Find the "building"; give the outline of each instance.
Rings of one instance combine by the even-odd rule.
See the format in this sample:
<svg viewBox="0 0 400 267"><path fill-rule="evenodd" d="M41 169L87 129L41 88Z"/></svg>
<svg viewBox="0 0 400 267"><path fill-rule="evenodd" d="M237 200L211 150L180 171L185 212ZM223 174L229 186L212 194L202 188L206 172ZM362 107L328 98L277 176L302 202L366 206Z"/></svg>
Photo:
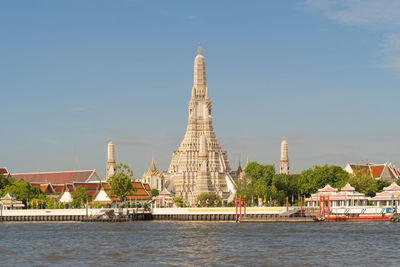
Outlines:
<svg viewBox="0 0 400 267"><path fill-rule="evenodd" d="M367 162L366 164L353 164L349 163L345 166L344 170L350 174L355 174L359 173L369 175L374 178L379 179L385 180L386 181L393 182L397 181L400 177L400 170L393 165L391 163L387 162L383 164L372 164Z"/></svg>
<svg viewBox="0 0 400 267"><path fill-rule="evenodd" d="M97 173L96 170L84 170L82 171L73 171L51 172L46 172L24 173L13 173L12 177L17 180L22 179L28 182L33 186L39 187L43 192L48 194L57 193L62 193L66 184L71 184L75 182L85 182L87 183L92 182L96 182L98 183L103 181Z"/></svg>
<svg viewBox="0 0 400 267"><path fill-rule="evenodd" d="M159 172L156 166L154 158L154 156L153 154L151 164L148 170L142 177L142 182L147 184L149 185L151 189L156 189L160 192L161 192L163 188L164 180L163 174L159 173Z"/></svg>
<svg viewBox="0 0 400 267"><path fill-rule="evenodd" d="M15 199L15 197L11 196L8 192L0 201L1 209L7 209L20 208L24 208L25 206L22 202Z"/></svg>
<svg viewBox="0 0 400 267"><path fill-rule="evenodd" d="M383 192L377 193L375 197L371 198L372 201L375 206L391 206L394 204L399 207L400 201L399 199L400 195L400 186L393 182L390 186L383 188Z"/></svg>
<svg viewBox="0 0 400 267"><path fill-rule="evenodd" d="M286 140L286 137L283 137L283 139L281 143L281 150L280 169L280 174L285 174L289 175L289 167L288 148L288 144Z"/></svg>
<svg viewBox="0 0 400 267"><path fill-rule="evenodd" d="M201 193L212 192L219 194L224 201L233 201L235 191L234 182L230 174L231 170L229 164L226 151L222 151L213 128L212 121L212 108L210 99L208 93L208 87L206 81L205 57L201 54L201 49L199 44L198 54L195 59L194 64L194 78L188 110L188 123L186 132L182 141L177 151L173 152L171 161L166 178L166 186L169 192L182 197L183 201L188 205L193 205L197 202L197 198Z"/></svg>
<svg viewBox="0 0 400 267"><path fill-rule="evenodd" d="M10 176L10 174L7 168L3 167L0 167L0 175L3 175L4 178L9 178Z"/></svg>
<svg viewBox="0 0 400 267"><path fill-rule="evenodd" d="M106 191L103 184L101 184L100 189L94 197L93 200L93 202L98 203L105 205L106 204L110 204L112 203L112 199L111 198Z"/></svg>
<svg viewBox="0 0 400 267"><path fill-rule="evenodd" d="M108 143L108 149L107 162L106 177L107 182L108 180L108 179L114 175L116 170L115 151L114 145L112 141L112 139L111 137Z"/></svg>
<svg viewBox="0 0 400 267"><path fill-rule="evenodd" d="M174 202L173 201L173 196L165 187L160 193L158 196L154 197L152 197L151 203L153 208L165 207L169 208L173 207Z"/></svg>
<svg viewBox="0 0 400 267"><path fill-rule="evenodd" d="M63 190L58 199L62 203L71 203L73 199L72 195L74 191L78 188L83 188L87 191L93 202L98 203L106 204L110 204L113 202L119 202L119 197L111 195L110 190L111 190L110 185L106 182L76 182L74 183L68 183L64 185ZM128 202L145 203L149 201L151 197L151 190L149 185L141 182L132 182L133 191L129 193L126 199Z"/></svg>
<svg viewBox="0 0 400 267"><path fill-rule="evenodd" d="M352 187L348 182L339 192L338 189L332 187L328 184L323 188L318 190L318 192L305 199L306 205L309 207L319 207L319 202L321 197L325 197L325 202L329 196L330 207L354 206L364 206L368 205L368 198L362 193L356 192L354 187Z"/></svg>

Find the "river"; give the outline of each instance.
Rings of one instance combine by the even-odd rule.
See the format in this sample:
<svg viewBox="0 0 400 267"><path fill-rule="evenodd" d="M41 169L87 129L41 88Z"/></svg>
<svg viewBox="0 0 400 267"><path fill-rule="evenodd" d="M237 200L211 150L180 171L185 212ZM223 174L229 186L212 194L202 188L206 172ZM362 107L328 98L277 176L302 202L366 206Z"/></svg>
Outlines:
<svg viewBox="0 0 400 267"><path fill-rule="evenodd" d="M345 265L394 266L399 264L397 245L400 241L400 224L396 223L249 223L236 224L229 222L181 222L140 221L131 223L0 223L0 264L4 266L98 266L126 265L135 266L252 266L303 265L341 266Z"/></svg>

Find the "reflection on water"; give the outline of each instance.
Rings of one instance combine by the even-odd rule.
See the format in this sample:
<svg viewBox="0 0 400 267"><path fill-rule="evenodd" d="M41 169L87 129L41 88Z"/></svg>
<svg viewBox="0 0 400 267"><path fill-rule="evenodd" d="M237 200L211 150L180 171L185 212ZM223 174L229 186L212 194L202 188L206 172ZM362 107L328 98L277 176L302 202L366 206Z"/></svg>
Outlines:
<svg viewBox="0 0 400 267"><path fill-rule="evenodd" d="M400 237L399 230L400 224L390 223L272 223L245 224L202 222L154 222L115 223L0 223L1 265L47 266L51 265L78 266L86 265L109 266L113 264L125 264L145 266L175 265L180 266L206 265L217 266L306 265L397 265L397 241Z"/></svg>

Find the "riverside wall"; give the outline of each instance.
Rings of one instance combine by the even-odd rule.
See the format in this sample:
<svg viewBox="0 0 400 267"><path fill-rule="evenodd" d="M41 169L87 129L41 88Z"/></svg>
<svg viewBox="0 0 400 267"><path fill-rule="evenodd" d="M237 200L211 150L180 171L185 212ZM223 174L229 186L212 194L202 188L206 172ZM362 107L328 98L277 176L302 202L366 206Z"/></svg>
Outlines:
<svg viewBox="0 0 400 267"><path fill-rule="evenodd" d="M154 208L150 211L145 211L142 209L123 208L125 209L42 209L18 210L2 210L0 221L19 221L28 222L33 221L37 222L44 221L84 221L88 222L99 221L117 221L140 220L174 220L197 221L236 221L236 211L235 207L214 207L212 208ZM298 211L299 207L289 207L288 211L285 207L246 207L246 218L258 220L280 218L288 217ZM119 220L103 219L104 212L114 210L114 213L120 218ZM241 212L244 218L244 208L242 207ZM240 211L239 207L238 212Z"/></svg>

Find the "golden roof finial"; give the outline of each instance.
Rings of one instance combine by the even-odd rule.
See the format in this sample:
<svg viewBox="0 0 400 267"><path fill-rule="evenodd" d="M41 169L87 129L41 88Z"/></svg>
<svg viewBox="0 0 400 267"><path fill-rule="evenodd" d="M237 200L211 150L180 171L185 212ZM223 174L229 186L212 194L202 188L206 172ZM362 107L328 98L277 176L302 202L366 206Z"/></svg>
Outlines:
<svg viewBox="0 0 400 267"><path fill-rule="evenodd" d="M112 141L112 137L110 137L109 141Z"/></svg>
<svg viewBox="0 0 400 267"><path fill-rule="evenodd" d="M202 49L201 48L200 41L198 44L198 54L201 54Z"/></svg>

